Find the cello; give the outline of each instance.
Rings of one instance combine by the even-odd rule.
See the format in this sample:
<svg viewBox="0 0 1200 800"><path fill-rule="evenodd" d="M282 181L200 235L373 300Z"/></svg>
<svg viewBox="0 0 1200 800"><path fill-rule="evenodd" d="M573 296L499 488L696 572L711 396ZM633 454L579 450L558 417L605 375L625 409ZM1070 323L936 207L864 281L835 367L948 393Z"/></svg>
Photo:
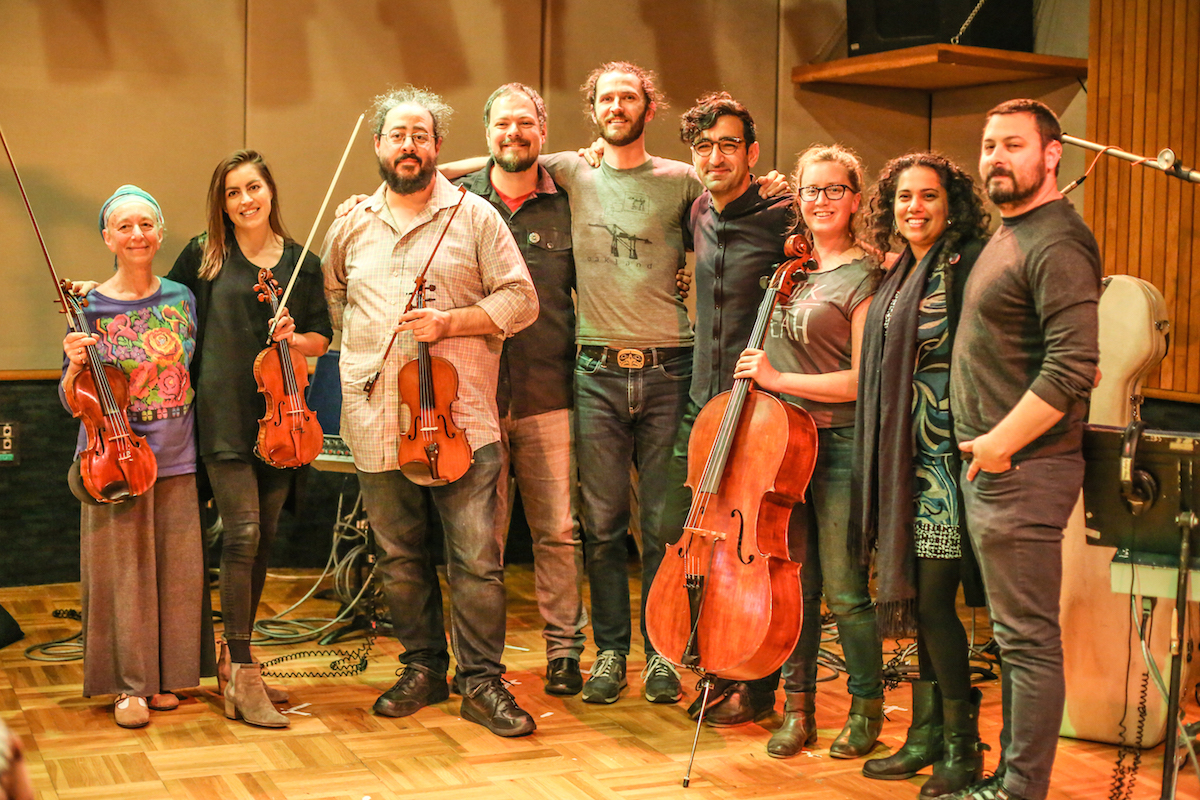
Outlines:
<svg viewBox="0 0 1200 800"><path fill-rule="evenodd" d="M817 458L817 430L808 412L752 387L750 378L735 379L733 388L708 401L697 417L689 440L687 485L693 490L693 499L680 541L668 547L647 597L646 628L655 650L676 665L704 675L706 695L714 677L743 681L764 677L780 667L798 642L802 620L800 564L788 558L787 531L792 505L802 501ZM808 244L802 237L792 236L785 251L792 258L777 269L761 303L748 347L761 349L776 302L786 301L803 278L803 264L808 258Z"/></svg>
<svg viewBox="0 0 1200 800"><path fill-rule="evenodd" d="M324 439L322 430L316 416L306 405L305 392L308 384L307 363L303 355L283 340L272 343L258 354L252 368L260 392L266 403L265 415L260 419L255 451L262 460L276 468L297 468L311 463L321 451ZM260 301L271 305L273 320L280 314L277 299L281 289L268 268L260 268L255 286ZM293 272L299 272L299 260Z"/></svg>

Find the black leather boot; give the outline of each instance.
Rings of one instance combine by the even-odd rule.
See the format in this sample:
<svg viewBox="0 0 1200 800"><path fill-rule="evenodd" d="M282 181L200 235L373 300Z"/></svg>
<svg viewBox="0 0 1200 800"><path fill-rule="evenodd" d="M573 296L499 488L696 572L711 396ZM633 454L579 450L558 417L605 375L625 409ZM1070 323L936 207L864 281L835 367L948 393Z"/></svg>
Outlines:
<svg viewBox="0 0 1200 800"><path fill-rule="evenodd" d="M943 711L941 694L936 682L918 680L912 682L912 720L903 746L891 756L869 760L863 766L862 772L865 777L882 780L904 780L910 778L922 769L940 761L943 755Z"/></svg>
<svg viewBox="0 0 1200 800"><path fill-rule="evenodd" d="M874 747L882 727L883 712L883 697L870 699L853 696L849 715L845 725L830 747L830 756L836 758L857 758L868 754Z"/></svg>
<svg viewBox="0 0 1200 800"><path fill-rule="evenodd" d="M978 719L982 696L979 689L972 687L969 700L943 700L944 727L944 755L942 760L934 764L933 775L921 788L920 797L927 800L953 794L982 780L984 758L982 753L991 747L982 743L979 736Z"/></svg>
<svg viewBox="0 0 1200 800"><path fill-rule="evenodd" d="M816 743L817 737L817 728L815 720L815 692L785 692L784 718L782 725L771 737L767 746L768 755L777 758L784 758L793 756Z"/></svg>

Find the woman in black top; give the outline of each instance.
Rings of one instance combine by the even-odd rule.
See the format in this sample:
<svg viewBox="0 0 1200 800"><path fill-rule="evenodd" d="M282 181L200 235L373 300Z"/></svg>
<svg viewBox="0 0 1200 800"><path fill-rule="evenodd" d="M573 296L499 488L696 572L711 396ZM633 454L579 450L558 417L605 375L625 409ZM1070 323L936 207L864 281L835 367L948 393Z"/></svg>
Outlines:
<svg viewBox="0 0 1200 800"><path fill-rule="evenodd" d="M214 171L208 193L206 232L189 241L168 276L192 289L196 296L199 327L192 369L197 395L198 454L204 462L224 528L221 568L221 602L228 656L223 651L218 675L225 694L227 716L267 727L286 727L289 721L270 704L287 700L286 692L265 687L250 651L251 630L265 580L270 549L293 473L272 467L255 456L258 423L266 408L253 374L253 362L268 340L268 325L273 313L269 303L260 302L255 288L260 268L269 268L278 284L286 287L303 249L288 237L281 220L275 183L268 167L258 152L242 149L222 161ZM305 356L319 356L327 350L332 330L323 291L319 258L307 253L292 293L271 338L284 341Z"/></svg>
<svg viewBox="0 0 1200 800"><path fill-rule="evenodd" d="M955 608L962 564L972 565L958 488L959 458L951 421L948 383L950 356L967 276L986 239L988 219L970 176L949 160L932 152L900 156L883 167L870 202L868 239L882 251L900 243L903 251L879 288L867 318L861 362L856 440L857 452L852 507L857 509L850 540L865 564L872 547L877 549L877 612L882 634L889 638L917 634L920 680L913 682L913 720L904 746L892 756L866 762L863 774L876 779L905 779L932 763L935 775L921 789L923 799L950 794L980 779L983 747L978 736L979 690L971 690L966 635Z"/></svg>

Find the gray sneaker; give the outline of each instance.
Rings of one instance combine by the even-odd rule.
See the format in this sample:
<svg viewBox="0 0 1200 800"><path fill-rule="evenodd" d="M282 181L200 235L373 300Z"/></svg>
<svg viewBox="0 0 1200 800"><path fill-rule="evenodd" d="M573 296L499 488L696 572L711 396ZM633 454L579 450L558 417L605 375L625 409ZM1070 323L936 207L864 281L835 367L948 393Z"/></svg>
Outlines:
<svg viewBox="0 0 1200 800"><path fill-rule="evenodd" d="M582 697L583 702L610 704L618 701L621 691L627 686L626 673L626 656L614 650L607 650L600 652L590 671L590 676L583 686Z"/></svg>
<svg viewBox="0 0 1200 800"><path fill-rule="evenodd" d="M641 674L644 685L645 696L648 701L654 703L674 703L681 699L682 695L679 673L673 665L659 654L652 654Z"/></svg>

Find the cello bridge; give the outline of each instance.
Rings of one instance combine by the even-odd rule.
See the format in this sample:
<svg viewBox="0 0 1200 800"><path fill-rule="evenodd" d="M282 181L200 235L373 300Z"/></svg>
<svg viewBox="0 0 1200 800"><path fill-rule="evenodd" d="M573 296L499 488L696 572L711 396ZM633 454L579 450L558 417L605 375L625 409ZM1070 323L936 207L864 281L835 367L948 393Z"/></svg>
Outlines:
<svg viewBox="0 0 1200 800"><path fill-rule="evenodd" d="M685 526L683 531L688 535L701 537L706 539L710 538L714 541L723 541L727 538L724 532Z"/></svg>

